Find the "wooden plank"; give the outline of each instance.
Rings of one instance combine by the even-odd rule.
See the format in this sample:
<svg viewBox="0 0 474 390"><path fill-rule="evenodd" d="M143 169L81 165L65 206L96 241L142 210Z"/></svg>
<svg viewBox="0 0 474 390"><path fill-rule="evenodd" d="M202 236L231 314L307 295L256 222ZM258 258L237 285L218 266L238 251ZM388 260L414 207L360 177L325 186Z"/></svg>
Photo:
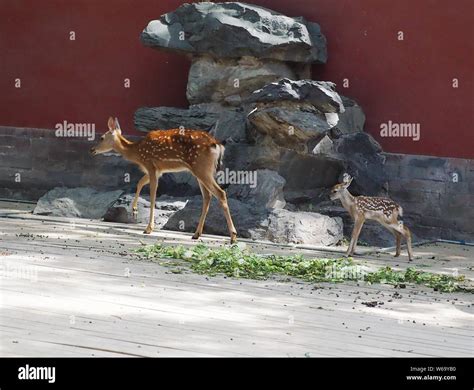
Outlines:
<svg viewBox="0 0 474 390"><path fill-rule="evenodd" d="M329 340L320 340L306 337L302 346L296 342L293 328L291 334L287 331L284 336L290 341L268 339L261 330L258 338L246 339L240 334L232 333L232 338L222 337L214 332L206 332L199 334L193 326L173 324L168 328L162 324L159 328L150 326L151 330L156 334L152 335L142 322L137 322L138 327L128 326L125 334L121 332L115 327L100 321L86 329L82 329L82 336L88 332L101 332L103 338L109 338L113 335L113 340L123 341L123 337L134 343L143 345L143 338L149 342L153 340L166 340L166 342L174 341L173 333L187 334L191 341L201 349L213 348L217 345L223 345L219 350L219 356L225 356L225 349L233 348L232 355L239 355L243 347L244 354L248 354L254 349L258 350L264 347L265 354L271 352L275 355L283 356L287 354L291 356L302 356L310 351L314 354L325 356L332 356L335 352L344 353L351 356L362 356L359 350L360 345L354 350L348 346L342 345L342 350L328 343ZM47 329L57 335L64 327L59 326L59 332L56 328L61 321L48 317L42 320L52 319L43 325ZM77 331L79 327L83 327L90 321L77 322L70 331ZM363 344L364 350L380 353L379 348L373 348ZM10 323L16 318L9 318ZM118 349L116 342L113 348ZM181 336L179 342L184 342ZM23 321L17 318L16 322ZM391 356L383 353L381 355ZM193 347L188 346L188 350Z"/></svg>
<svg viewBox="0 0 474 390"><path fill-rule="evenodd" d="M69 302L73 303L74 301L74 297L70 297L66 300ZM58 307L58 305L56 304L54 304L54 307ZM123 301L123 298L121 297L120 296L120 300ZM313 328L317 328L318 327L313 325ZM412 329L408 331L412 332L414 330ZM272 324L275 320L273 317L272 322L273 320ZM160 300L162 300L162 298L160 295ZM142 311L143 307L142 307L138 309L141 309ZM286 317L285 319L285 323L287 321ZM329 328L332 328L332 326L331 324ZM61 290L65 290L63 287ZM140 291L141 290L136 291L139 293ZM109 305L110 303L111 302L106 303ZM189 313L185 315L189 316ZM299 318L299 315L298 317L294 316L297 318ZM93 304L96 305L97 303ZM383 337L386 338L386 336ZM139 298L141 299L140 296ZM123 305L123 302L122 303ZM280 319L281 321L281 318Z"/></svg>
<svg viewBox="0 0 474 390"><path fill-rule="evenodd" d="M18 277L2 278L0 288L1 306L0 331L11 343L3 343L1 355L45 353L55 352L67 356L103 356L110 354L117 356L247 356L421 356L473 356L471 296L466 294L440 294L427 289L407 287L402 292L404 299L388 301L395 290L392 286L372 286L349 283L334 285L322 284L326 288L313 290L313 285L299 282L281 283L276 280L256 281L220 277L210 278L193 274L170 274L166 268L154 263L140 261L120 252L139 246L138 239L151 243L157 240L177 244L191 245L188 235L181 233L161 233L143 239L136 226L108 225L95 221L69 221L59 218L27 218L17 215L12 218L1 218L0 247L11 255L0 257L0 265L37 270L38 281L31 281ZM452 266L459 266L460 274L468 264L456 251L457 259L434 262L429 272L444 272ZM399 264L402 268L410 265L401 259L394 260L385 255L368 258L367 264ZM292 253L288 248L251 244L254 250L267 253ZM382 300L386 303L382 307L366 308L361 301ZM205 240L212 245L222 245L223 239L211 237ZM327 256L324 251L300 251L312 256ZM72 328L67 322L70 315L74 315L77 322ZM123 274L127 267L131 273L129 278ZM15 236L27 232L28 236ZM11 342L16 337L19 343Z"/></svg>

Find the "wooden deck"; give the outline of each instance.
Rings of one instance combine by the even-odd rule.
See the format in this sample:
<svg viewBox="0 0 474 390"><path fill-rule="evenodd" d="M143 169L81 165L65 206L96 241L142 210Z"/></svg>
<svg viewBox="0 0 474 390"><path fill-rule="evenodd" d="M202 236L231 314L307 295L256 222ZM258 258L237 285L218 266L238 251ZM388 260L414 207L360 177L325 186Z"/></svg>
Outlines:
<svg viewBox="0 0 474 390"><path fill-rule="evenodd" d="M168 268L131 257L126 251L144 243L162 242L192 244L189 234L158 232L150 236L142 235L143 226L125 225L75 219L33 216L19 205L1 203L0 208L0 356L351 356L474 356L472 294L443 294L423 287L396 289L388 285L324 284L249 280L219 277L208 277L191 273L173 274ZM415 249L415 264L425 264L431 272L458 272L473 278L473 250L467 247L448 245L432 245ZM330 258L338 253L295 249L271 245L252 244L255 251L288 253L296 251ZM408 264L406 256L394 260L389 254L362 257L369 264L386 264L405 269ZM209 236L203 239L211 245L220 245L227 240ZM384 304L371 308L361 303L376 300Z"/></svg>

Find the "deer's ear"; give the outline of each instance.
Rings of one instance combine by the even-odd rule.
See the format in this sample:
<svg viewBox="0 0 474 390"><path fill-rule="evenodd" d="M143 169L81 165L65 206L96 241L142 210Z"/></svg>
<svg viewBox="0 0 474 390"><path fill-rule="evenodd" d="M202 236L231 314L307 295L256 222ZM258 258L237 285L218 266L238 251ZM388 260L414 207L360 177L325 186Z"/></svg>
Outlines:
<svg viewBox="0 0 474 390"><path fill-rule="evenodd" d="M118 121L118 118L115 117L114 121L114 125L115 131L121 134L121 129L120 125Z"/></svg>
<svg viewBox="0 0 474 390"><path fill-rule="evenodd" d="M343 176L343 183L345 188L348 188L350 185L353 179L348 173L344 173Z"/></svg>
<svg viewBox="0 0 474 390"><path fill-rule="evenodd" d="M111 117L109 117L108 122L108 127L110 131L113 131L115 128L115 123L113 118Z"/></svg>

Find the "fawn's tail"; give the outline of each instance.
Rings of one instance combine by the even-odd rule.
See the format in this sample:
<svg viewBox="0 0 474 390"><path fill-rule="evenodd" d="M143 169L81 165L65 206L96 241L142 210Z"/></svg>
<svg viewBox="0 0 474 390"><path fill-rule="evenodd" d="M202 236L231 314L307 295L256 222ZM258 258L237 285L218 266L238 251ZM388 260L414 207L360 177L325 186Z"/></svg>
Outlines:
<svg viewBox="0 0 474 390"><path fill-rule="evenodd" d="M212 145L215 155L215 167L216 171L218 171L222 169L223 165L223 160L225 149L224 145L220 143L217 142Z"/></svg>

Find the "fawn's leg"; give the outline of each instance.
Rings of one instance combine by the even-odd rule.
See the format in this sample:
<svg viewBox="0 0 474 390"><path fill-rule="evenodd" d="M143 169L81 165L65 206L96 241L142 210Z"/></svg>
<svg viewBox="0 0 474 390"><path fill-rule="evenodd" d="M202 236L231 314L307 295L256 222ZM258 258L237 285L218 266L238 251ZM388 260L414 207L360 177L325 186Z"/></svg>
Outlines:
<svg viewBox="0 0 474 390"><path fill-rule="evenodd" d="M401 252L401 234L399 232L395 232L396 240L396 252L395 257L396 257L400 256Z"/></svg>
<svg viewBox="0 0 474 390"><path fill-rule="evenodd" d="M400 236L402 236L406 239L407 245L407 249L409 261L413 260L412 242L411 233L409 229L401 222L397 222L397 225L392 228L398 232Z"/></svg>
<svg viewBox="0 0 474 390"><path fill-rule="evenodd" d="M404 232L403 234L407 242L407 249L409 260L409 261L413 260L412 241L411 233L409 229L405 226L403 226Z"/></svg>
<svg viewBox="0 0 474 390"><path fill-rule="evenodd" d="M356 217L354 223L354 227L352 233L351 239L346 255L347 256L353 255L355 251L357 243L362 227L364 223L364 218L362 217Z"/></svg>
<svg viewBox="0 0 474 390"><path fill-rule="evenodd" d="M154 227L154 212L155 208L156 194L158 186L158 179L157 174L153 172L154 173L149 173L150 183L150 213L148 226L146 228L144 232L145 234L149 234L153 231Z"/></svg>
<svg viewBox="0 0 474 390"><path fill-rule="evenodd" d="M196 230L192 238L197 239L201 236L206 217L208 212L211 199L212 196L208 189L203 185L199 179L198 180L199 186L201 190L203 201L202 211L198 225Z"/></svg>
<svg viewBox="0 0 474 390"><path fill-rule="evenodd" d="M137 216L137 205L140 194L144 186L149 183L150 179L148 174L146 174L138 181L135 196L132 203L132 212L135 219Z"/></svg>
<svg viewBox="0 0 474 390"><path fill-rule="evenodd" d="M402 235L395 229L389 226L386 226L389 231L393 234L396 240L396 252L394 257L396 257L400 256L401 252L401 239Z"/></svg>
<svg viewBox="0 0 474 390"><path fill-rule="evenodd" d="M225 191L221 189L219 185L216 182L213 176L208 176L206 181L203 180L203 183L206 187L219 201L222 208L224 212L228 227L229 233L230 233L231 243L236 243L237 233L234 225L232 219L228 205L227 198Z"/></svg>

